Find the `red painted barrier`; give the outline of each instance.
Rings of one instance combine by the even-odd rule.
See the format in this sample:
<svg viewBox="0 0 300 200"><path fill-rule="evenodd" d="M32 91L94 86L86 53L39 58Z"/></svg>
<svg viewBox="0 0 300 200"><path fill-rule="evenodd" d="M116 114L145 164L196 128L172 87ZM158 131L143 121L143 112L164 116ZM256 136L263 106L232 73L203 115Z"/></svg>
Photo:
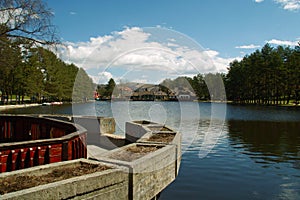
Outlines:
<svg viewBox="0 0 300 200"><path fill-rule="evenodd" d="M41 165L63 161L87 157L86 138L86 130L66 122L42 118L38 118L21 116L5 116L0 115L0 173ZM20 134L21 129L24 134Z"/></svg>

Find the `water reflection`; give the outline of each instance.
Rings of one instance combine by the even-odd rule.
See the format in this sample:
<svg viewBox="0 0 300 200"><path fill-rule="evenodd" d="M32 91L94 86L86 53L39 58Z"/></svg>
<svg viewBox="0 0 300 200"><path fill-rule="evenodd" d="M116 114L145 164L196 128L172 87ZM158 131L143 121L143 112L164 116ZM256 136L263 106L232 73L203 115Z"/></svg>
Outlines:
<svg viewBox="0 0 300 200"><path fill-rule="evenodd" d="M300 122L281 122L259 121L252 121L230 120L228 123L228 127L229 143L236 149L241 151L239 152L247 155L258 163L264 164L268 164L282 162L292 162L295 168L299 168L300 155L300 132L299 134L300 126Z"/></svg>

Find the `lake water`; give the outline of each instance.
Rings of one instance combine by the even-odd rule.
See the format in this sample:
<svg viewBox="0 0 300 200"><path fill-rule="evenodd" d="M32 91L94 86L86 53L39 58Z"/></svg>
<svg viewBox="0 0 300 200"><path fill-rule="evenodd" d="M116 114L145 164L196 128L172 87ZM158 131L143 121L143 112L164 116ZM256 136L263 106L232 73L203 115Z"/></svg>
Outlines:
<svg viewBox="0 0 300 200"><path fill-rule="evenodd" d="M300 199L300 110L295 108L282 107L238 106L219 104L188 102L97 102L93 103L55 106L43 106L6 111L6 113L25 114L33 113L46 114L70 114L83 115L114 116L118 125L117 134L123 134L125 121L140 119L146 119L166 124L179 131L183 134L183 150L182 163L179 175L175 181L162 192L160 199L164 200L185 199Z"/></svg>

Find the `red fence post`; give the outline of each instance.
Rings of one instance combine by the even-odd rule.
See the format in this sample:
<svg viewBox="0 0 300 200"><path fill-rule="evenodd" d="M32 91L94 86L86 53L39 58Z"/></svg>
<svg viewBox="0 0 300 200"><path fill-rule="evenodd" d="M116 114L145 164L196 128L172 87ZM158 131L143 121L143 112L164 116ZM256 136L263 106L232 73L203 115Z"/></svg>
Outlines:
<svg viewBox="0 0 300 200"><path fill-rule="evenodd" d="M10 150L5 150L3 151L2 152L1 160L2 164L2 170L0 171L5 172L7 171L7 164L8 156L10 152Z"/></svg>
<svg viewBox="0 0 300 200"><path fill-rule="evenodd" d="M50 146L49 151L49 163L59 162L62 161L62 144L57 144L53 145L48 145Z"/></svg>
<svg viewBox="0 0 300 200"><path fill-rule="evenodd" d="M29 167L33 167L34 165L34 157L36 149L34 146L33 148L29 148L30 154L30 158Z"/></svg>
<svg viewBox="0 0 300 200"><path fill-rule="evenodd" d="M20 149L20 152L19 152L21 155L20 166L19 167L20 169L24 169L25 167L25 162L27 153L27 149L26 148L24 149Z"/></svg>
<svg viewBox="0 0 300 200"><path fill-rule="evenodd" d="M16 164L17 160L17 157L19 152L18 148L17 150L11 150L12 159L11 163L12 161L12 165L11 170L12 171L16 170L17 166L17 162Z"/></svg>
<svg viewBox="0 0 300 200"><path fill-rule="evenodd" d="M45 156L44 158L46 150L45 146L41 146L43 147L38 147L39 151L39 165L43 165L45 160Z"/></svg>

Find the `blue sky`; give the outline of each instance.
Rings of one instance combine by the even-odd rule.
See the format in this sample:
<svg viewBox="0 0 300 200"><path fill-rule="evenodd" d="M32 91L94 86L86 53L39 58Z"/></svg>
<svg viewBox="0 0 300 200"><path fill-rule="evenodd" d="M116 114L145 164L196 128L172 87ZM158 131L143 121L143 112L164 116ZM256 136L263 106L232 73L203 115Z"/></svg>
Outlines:
<svg viewBox="0 0 300 200"><path fill-rule="evenodd" d="M166 30L161 32L163 40L168 40L173 38L165 38L164 34L174 35L178 43L180 37L187 37L191 43L195 42L202 46L216 66L213 71L225 72L229 62L234 59L238 59L262 47L267 41L273 45L283 44L294 46L300 39L300 0L185 0L153 0L149 1L143 0L89 0L85 1L75 0L66 0L58 1L48 0L47 4L54 11L54 24L58 26L60 35L67 48L61 54L62 58L85 68L95 81L104 82L110 77L122 79L135 79L128 75L133 71L144 70L148 63L139 67L133 69L124 67L127 63L122 62L111 67L105 68L102 61L97 62L97 58L105 58L108 63L121 54L143 46L149 44L148 38L152 33L143 29L147 27L160 27L171 30L171 34ZM182 70L174 69L178 74L191 75L197 71L190 70L182 65L177 65ZM156 82L163 79L163 75L155 80L146 79L154 72L152 67L142 81ZM139 57L147 55L147 58L156 58L151 51L138 52ZM105 43L105 50L96 52L90 49L100 47ZM154 43L154 48L161 48L162 41L158 39ZM210 68L200 68L199 72L207 73ZM136 56L133 60L134 53L130 53L132 63L136 62ZM179 61L164 55L164 59L173 59L171 63ZM111 49L123 48L127 47L122 51L116 52ZM131 45L137 37L139 45ZM185 57L188 62L193 57ZM176 54L180 53L177 47ZM123 76L125 72L128 77ZM130 34L132 38L126 35ZM185 45L190 47L193 45Z"/></svg>

